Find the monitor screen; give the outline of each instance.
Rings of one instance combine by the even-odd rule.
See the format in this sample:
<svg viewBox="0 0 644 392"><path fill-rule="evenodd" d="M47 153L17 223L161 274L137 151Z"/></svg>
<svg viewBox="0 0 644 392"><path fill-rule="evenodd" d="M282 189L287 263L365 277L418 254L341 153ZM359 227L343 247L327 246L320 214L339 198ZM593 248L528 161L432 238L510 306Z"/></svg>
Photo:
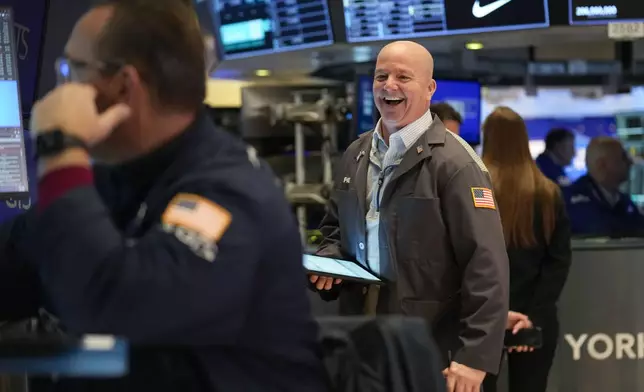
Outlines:
<svg viewBox="0 0 644 392"><path fill-rule="evenodd" d="M571 25L590 24L604 24L612 22L639 21L644 21L644 1L638 0L569 0L569 20Z"/></svg>
<svg viewBox="0 0 644 392"><path fill-rule="evenodd" d="M437 80L437 89L432 99L432 103L446 102L456 109L461 115L464 120L459 134L464 140L473 145L480 144L481 104L481 86L478 82L472 81ZM363 75L358 78L356 101L356 115L357 133L360 134L369 131L374 128L377 116L377 109L374 103L372 88L372 78L367 75Z"/></svg>
<svg viewBox="0 0 644 392"><path fill-rule="evenodd" d="M437 89L432 99L432 103L445 102L452 106L455 110L461 114L463 121L460 131L460 136L470 144L476 145L480 143L481 119L481 86L478 82L472 81L464 81L436 80L437 84Z"/></svg>
<svg viewBox="0 0 644 392"><path fill-rule="evenodd" d="M344 9L347 40L353 42L418 38L446 35L549 27L549 18L547 0L410 0L405 1L383 0L344 0Z"/></svg>
<svg viewBox="0 0 644 392"><path fill-rule="evenodd" d="M0 113L0 197L23 197L28 195L28 178L25 152L17 69L17 55L14 36L14 27L11 10L7 8L0 8L0 68Z"/></svg>
<svg viewBox="0 0 644 392"><path fill-rule="evenodd" d="M30 113L35 96L40 64L40 57L43 27L45 20L47 5L47 0L4 0L0 4L10 7L13 11L14 31L14 40L16 44L17 61L20 78L20 93L22 110L26 118Z"/></svg>
<svg viewBox="0 0 644 392"><path fill-rule="evenodd" d="M218 36L224 58L231 59L303 49L333 44L333 36L327 0L214 0L212 4L214 8L214 18L219 32Z"/></svg>
<svg viewBox="0 0 644 392"><path fill-rule="evenodd" d="M550 129L563 128L571 130L575 135L575 147L576 151L575 156L569 166L565 168L566 175L573 181L586 174L587 170L585 162L586 149L591 139L600 136L605 136L616 137L616 118L610 115L605 117L562 118L540 118L526 119L525 121L530 141L530 149L532 156L536 159L545 149L545 138Z"/></svg>

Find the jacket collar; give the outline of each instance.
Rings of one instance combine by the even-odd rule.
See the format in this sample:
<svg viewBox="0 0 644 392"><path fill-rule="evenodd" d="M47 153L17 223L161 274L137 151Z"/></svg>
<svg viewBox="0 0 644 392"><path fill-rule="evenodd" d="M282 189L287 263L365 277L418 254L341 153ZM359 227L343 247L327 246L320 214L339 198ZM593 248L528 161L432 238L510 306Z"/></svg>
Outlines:
<svg viewBox="0 0 644 392"><path fill-rule="evenodd" d="M410 147L405 153L401 162L394 172L392 178L383 195L383 202L387 198L393 190L395 180L410 170L419 163L431 157L433 148L438 145L444 145L448 131L440 119L435 115L432 122L426 131ZM357 152L353 158L357 162L356 166L355 185L358 196L358 200L362 215L366 215L366 198L369 157L371 150L374 130L359 136Z"/></svg>

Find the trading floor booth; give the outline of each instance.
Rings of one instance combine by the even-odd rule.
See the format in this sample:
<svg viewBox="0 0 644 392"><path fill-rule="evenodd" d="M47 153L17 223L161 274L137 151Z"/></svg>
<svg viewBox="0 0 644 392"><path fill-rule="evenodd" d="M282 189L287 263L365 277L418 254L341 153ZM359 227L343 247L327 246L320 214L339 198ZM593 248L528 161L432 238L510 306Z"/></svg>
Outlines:
<svg viewBox="0 0 644 392"><path fill-rule="evenodd" d="M581 392L636 391L644 390L644 239L589 239L573 241L573 261L568 280L561 298L559 310L561 338L550 379L550 392Z"/></svg>
<svg viewBox="0 0 644 392"><path fill-rule="evenodd" d="M644 391L644 239L587 239L573 241L573 260L571 270L559 304L560 322L560 343L550 376L548 392L591 392ZM337 302L322 302L315 293L311 293L314 312L318 315L327 315L337 313ZM504 385L500 385L499 392L505 391Z"/></svg>

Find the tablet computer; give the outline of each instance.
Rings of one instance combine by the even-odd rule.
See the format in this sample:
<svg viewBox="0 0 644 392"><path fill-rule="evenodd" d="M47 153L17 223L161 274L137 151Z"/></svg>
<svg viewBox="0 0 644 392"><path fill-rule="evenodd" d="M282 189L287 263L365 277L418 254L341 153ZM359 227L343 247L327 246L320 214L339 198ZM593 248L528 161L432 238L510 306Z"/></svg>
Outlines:
<svg viewBox="0 0 644 392"><path fill-rule="evenodd" d="M385 284L382 280L357 263L351 261L314 255L305 254L303 257L303 264L308 273L322 276L326 276L346 280L357 281L370 284Z"/></svg>

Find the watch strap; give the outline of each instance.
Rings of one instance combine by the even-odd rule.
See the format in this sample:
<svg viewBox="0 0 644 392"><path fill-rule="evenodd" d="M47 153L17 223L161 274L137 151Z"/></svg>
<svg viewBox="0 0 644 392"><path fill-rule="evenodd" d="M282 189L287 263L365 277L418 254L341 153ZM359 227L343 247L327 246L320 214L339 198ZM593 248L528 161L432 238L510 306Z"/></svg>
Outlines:
<svg viewBox="0 0 644 392"><path fill-rule="evenodd" d="M50 132L39 134L36 139L35 147L36 153L36 159L46 157L57 155L71 148L80 148L87 149L87 145L84 141L77 137L67 134L60 130L55 130Z"/></svg>

